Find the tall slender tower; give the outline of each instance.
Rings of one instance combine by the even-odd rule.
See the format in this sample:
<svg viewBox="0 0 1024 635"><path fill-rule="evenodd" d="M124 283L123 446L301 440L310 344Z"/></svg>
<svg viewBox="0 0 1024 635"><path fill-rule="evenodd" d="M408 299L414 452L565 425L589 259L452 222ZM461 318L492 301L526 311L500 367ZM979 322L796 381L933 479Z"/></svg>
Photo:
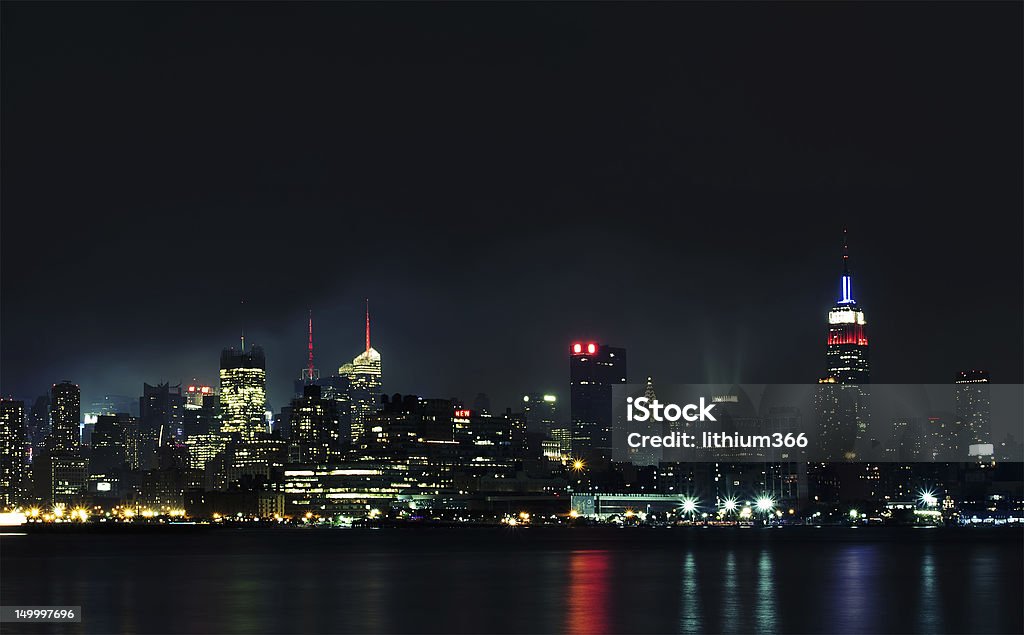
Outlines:
<svg viewBox="0 0 1024 635"><path fill-rule="evenodd" d="M307 357L307 366L302 370L300 379L305 384L314 384L319 378L319 370L315 368L314 363L313 330L312 312L311 309L309 313L308 328Z"/></svg>
<svg viewBox="0 0 1024 635"><path fill-rule="evenodd" d="M365 431L366 424L378 408L382 391L382 366L380 353L371 347L370 332L370 317L367 299L366 308L365 333L365 351L353 359L352 363L341 365L338 374L349 379L349 395L351 406L351 439L356 444Z"/></svg>
<svg viewBox="0 0 1024 635"><path fill-rule="evenodd" d="M591 342L573 342L569 349L570 391L570 416L572 424L572 452L588 461L601 460L610 460L612 453L612 434L613 420L612 397L613 385L626 383L626 349Z"/></svg>
<svg viewBox="0 0 1024 635"><path fill-rule="evenodd" d="M826 371L816 396L820 430L821 434L819 440L822 448L829 456L851 460L858 458L864 448L869 426L869 419L867 403L868 391L866 386L870 380L869 350L865 314L854 299L847 237L845 228L842 258L843 262L839 298L828 314L828 329L826 351Z"/></svg>
<svg viewBox="0 0 1024 635"><path fill-rule="evenodd" d="M955 413L957 440L960 447L960 456L969 453L976 456L984 454L981 446L992 443L991 418L990 374L983 370L962 371L955 382ZM988 448L990 454L993 448Z"/></svg>
<svg viewBox="0 0 1024 635"><path fill-rule="evenodd" d="M80 387L68 381L53 385L51 391L51 410L52 426L50 450L56 452L62 452L77 453L80 448Z"/></svg>
<svg viewBox="0 0 1024 635"><path fill-rule="evenodd" d="M852 283L852 275L849 268L849 258L848 243L844 229L843 260L843 272L841 278L840 296L833 308L829 311L828 318L829 323L826 358L827 362L827 377L832 378L836 383L869 384L869 372L868 341L865 314L858 306L853 296Z"/></svg>
<svg viewBox="0 0 1024 635"><path fill-rule="evenodd" d="M23 502L26 468L26 453L28 442L24 402L10 399L0 398L0 510L12 508Z"/></svg>

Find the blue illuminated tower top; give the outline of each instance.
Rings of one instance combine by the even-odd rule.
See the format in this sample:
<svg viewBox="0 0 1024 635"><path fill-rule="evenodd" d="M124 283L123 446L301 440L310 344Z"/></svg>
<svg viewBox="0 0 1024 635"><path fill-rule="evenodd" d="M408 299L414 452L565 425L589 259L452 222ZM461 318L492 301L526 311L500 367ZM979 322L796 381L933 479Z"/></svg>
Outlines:
<svg viewBox="0 0 1024 635"><path fill-rule="evenodd" d="M855 305L856 303L852 295L852 278L848 267L849 260L847 231L844 227L843 234L843 274L841 280L841 291L837 304L842 305Z"/></svg>

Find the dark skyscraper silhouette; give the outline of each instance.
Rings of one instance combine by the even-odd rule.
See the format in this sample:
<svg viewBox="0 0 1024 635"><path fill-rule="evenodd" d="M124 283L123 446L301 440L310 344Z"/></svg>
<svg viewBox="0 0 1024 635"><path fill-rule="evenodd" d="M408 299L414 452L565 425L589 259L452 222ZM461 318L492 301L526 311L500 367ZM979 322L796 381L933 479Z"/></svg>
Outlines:
<svg viewBox="0 0 1024 635"><path fill-rule="evenodd" d="M627 383L626 350L590 342L574 342L570 347L569 363L570 369L570 405L573 436L572 441L572 452L586 460L610 460L612 451L611 433L612 427L612 385Z"/></svg>

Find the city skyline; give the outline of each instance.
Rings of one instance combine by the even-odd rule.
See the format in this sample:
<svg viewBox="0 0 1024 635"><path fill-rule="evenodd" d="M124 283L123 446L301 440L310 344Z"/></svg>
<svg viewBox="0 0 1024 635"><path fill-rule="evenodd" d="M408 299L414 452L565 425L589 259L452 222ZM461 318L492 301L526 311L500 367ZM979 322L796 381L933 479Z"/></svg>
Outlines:
<svg viewBox="0 0 1024 635"><path fill-rule="evenodd" d="M841 227L848 227L862 301L872 309L874 342L901 342L900 354L883 345L873 363L876 382L943 382L964 368L987 367L996 382L1021 383L1024 269L1021 250L1019 85L1022 72L1014 5L954 6L927 13L936 28L919 34L920 6L764 8L743 12L707 5L603 7L579 16L570 7L540 6L479 12L416 7L396 24L386 7L371 5L272 6L238 15L206 5L73 7L58 12L11 3L3 29L11 63L4 74L5 128L0 327L0 392L29 398L57 380L77 379L91 395L120 394L141 381L214 380L217 352L237 339L241 327L267 350L271 403L282 405L304 360L308 310L315 312L320 369L349 360L360 348L363 298L371 298L390 391L469 397L484 390L499 404L562 381L564 343L580 337L628 346L633 368L662 381L809 381L818 376L819 341L808 325L833 302ZM263 64L266 32L279 42L274 64ZM919 35L911 56L904 35ZM69 101L68 90L93 97ZM613 46L599 34L618 32Z"/></svg>
<svg viewBox="0 0 1024 635"><path fill-rule="evenodd" d="M122 2L4 0L0 6L0 621L6 631L176 633L1023 633L1024 576L1024 2L351 2Z"/></svg>
<svg viewBox="0 0 1024 635"><path fill-rule="evenodd" d="M266 392L268 405L276 412L296 395L300 394L295 387L302 382L308 371L310 348L313 344L311 337L312 324L315 319L317 326L317 342L314 347L317 365L326 367L321 373L325 377L336 374L333 369L339 367L351 367L352 363L342 360L335 364L329 356L322 351L319 343L324 329L310 308L302 325L304 336L301 351L297 345L286 351L278 351L278 355L284 353L290 361L294 356L298 363L293 366L293 371L301 365L303 369L286 377L276 376L268 371L266 379ZM487 386L467 387L462 393L450 394L442 392L432 393L425 391L392 388L385 382L384 393L419 394L423 396L453 398L459 399L469 405L472 401L472 395L482 393L490 395L499 412L507 406L515 407L522 395L540 390L558 394L568 401L570 384L563 371L560 378L543 385L528 384L526 379L519 380L516 388L494 386L498 390L489 390ZM139 390L137 385L119 385L117 390L107 391L98 390L87 378L73 378L63 377L52 381L53 385L65 381L71 381L82 386L83 414L88 412L91 404L96 403L112 396L132 395ZM841 268L837 266L833 278L838 281L832 302L838 309L843 307L852 300L850 281L853 272L850 268L847 232L844 227L841 257ZM135 382L153 382L187 385L191 384L216 383L217 378L216 365L205 373L194 373L187 377L169 378L162 375L157 379L148 376L140 378ZM741 376L716 380L708 376L703 377L691 375L692 379L691 383L814 383L821 378L820 360L816 375L811 371L803 380L751 381ZM1000 367L999 355L990 363L983 362L972 365L961 365L949 377L932 379L925 381L875 382L879 383L930 383L941 384L950 382L955 376L966 368L983 368L991 374L990 367ZM364 299L363 313L365 333L361 333L365 338L366 346L369 347L369 332L370 314L368 304L369 300ZM4 397L21 399L30 404L35 395L27 394L13 395L6 390L6 383L0 390ZM588 340L605 341L598 338L574 336L562 344L562 349L572 341ZM261 354L266 350L265 346L251 335L254 329L250 329L249 343L261 349ZM803 344L808 345L812 342L820 343L820 334L817 338L809 334L800 338ZM670 375L658 376L659 383L689 383L681 380L673 380ZM857 275L857 297L861 296L865 284L862 276ZM408 377L413 373L397 371L391 368L389 363L387 374L390 378L392 374ZM641 369L640 373L634 377L629 377L630 383L639 383L637 377L654 375ZM564 367L564 354L551 355L549 350L547 357L558 357L558 363ZM1022 379L1002 381L997 375L995 383L1020 383ZM274 359L274 354L267 354L265 363L270 369L270 361ZM543 374L547 376L558 375L557 369L553 373L549 367ZM222 354L234 349L233 344L221 348ZM630 344L625 342L624 347L630 350L631 357L635 355ZM877 320L872 320L872 329L873 333L878 326ZM244 330L240 329L241 342L245 342ZM413 360L414 367L423 365L417 360ZM879 312L872 306L873 316ZM751 349L755 354L758 349L752 345ZM283 364L279 361L274 366L278 368ZM286 386L291 386L291 391L286 393ZM870 297L870 290L863 292ZM391 356L389 352L388 358L390 363ZM688 370L692 373L692 365ZM22 383L14 382L16 386ZM378 361L381 354L377 354ZM937 377L932 373L930 377ZM374 321L378 320L375 314Z"/></svg>

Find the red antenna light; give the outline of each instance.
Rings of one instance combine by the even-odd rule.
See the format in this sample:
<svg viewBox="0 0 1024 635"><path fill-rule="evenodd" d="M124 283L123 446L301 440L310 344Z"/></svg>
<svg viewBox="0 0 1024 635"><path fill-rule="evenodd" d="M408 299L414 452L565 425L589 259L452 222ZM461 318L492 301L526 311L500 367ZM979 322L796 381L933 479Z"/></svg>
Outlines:
<svg viewBox="0 0 1024 635"><path fill-rule="evenodd" d="M312 381L314 377L314 364L313 341L312 313L310 309L309 315L308 330L308 378Z"/></svg>
<svg viewBox="0 0 1024 635"><path fill-rule="evenodd" d="M578 343L574 343L572 346L572 352L576 354L578 354L582 353L582 344Z"/></svg>
<svg viewBox="0 0 1024 635"><path fill-rule="evenodd" d="M596 351L596 345L593 343L588 343L587 348L587 353L590 354L594 354Z"/></svg>

